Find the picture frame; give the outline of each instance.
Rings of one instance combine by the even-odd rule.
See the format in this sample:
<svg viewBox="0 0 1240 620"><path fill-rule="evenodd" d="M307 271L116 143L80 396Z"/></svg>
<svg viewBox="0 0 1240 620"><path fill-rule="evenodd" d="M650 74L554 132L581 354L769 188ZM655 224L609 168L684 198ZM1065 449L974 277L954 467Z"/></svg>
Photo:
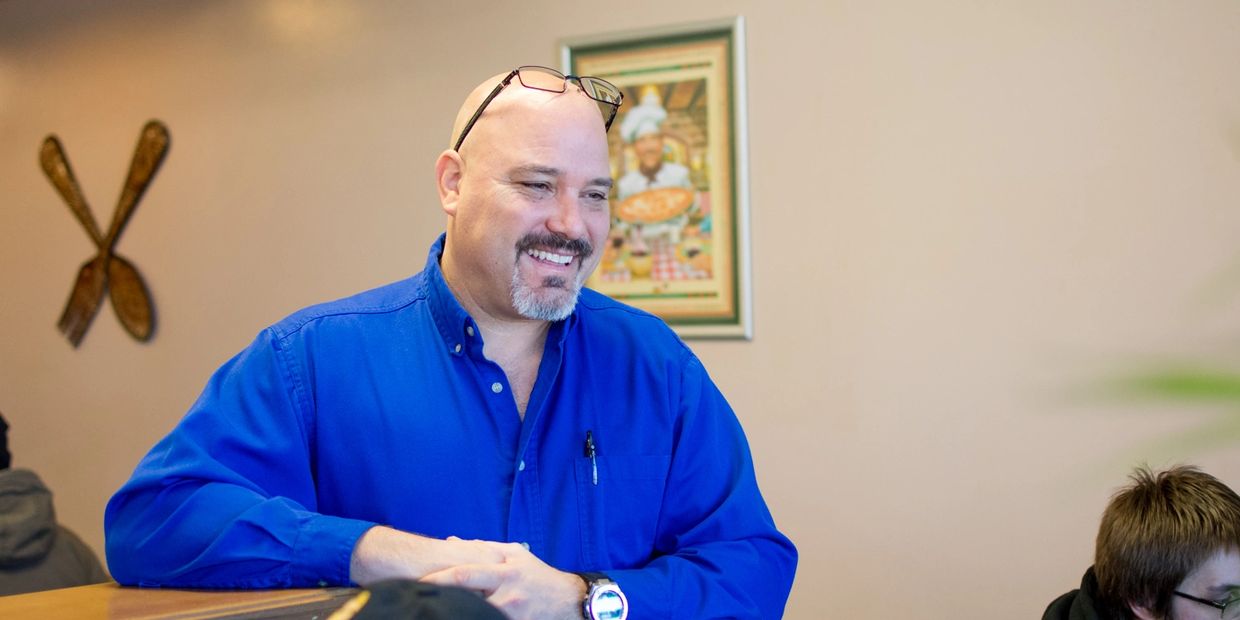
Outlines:
<svg viewBox="0 0 1240 620"><path fill-rule="evenodd" d="M740 16L728 19L562 40L560 46L564 73L600 77L619 87L625 96L608 136L613 180L611 233L598 268L587 285L616 299L658 315L684 338L752 338L747 122L744 23Z"/></svg>

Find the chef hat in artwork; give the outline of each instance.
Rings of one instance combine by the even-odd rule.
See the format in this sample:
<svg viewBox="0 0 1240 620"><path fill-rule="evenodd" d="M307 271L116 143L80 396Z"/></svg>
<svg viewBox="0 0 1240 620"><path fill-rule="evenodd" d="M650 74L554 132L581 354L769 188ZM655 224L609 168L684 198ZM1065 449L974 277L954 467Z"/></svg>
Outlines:
<svg viewBox="0 0 1240 620"><path fill-rule="evenodd" d="M620 131L621 136L626 142L633 143L641 136L653 133L660 133L662 123L667 117L667 113L661 104L657 88L647 87L644 91L640 103L627 112L621 124Z"/></svg>

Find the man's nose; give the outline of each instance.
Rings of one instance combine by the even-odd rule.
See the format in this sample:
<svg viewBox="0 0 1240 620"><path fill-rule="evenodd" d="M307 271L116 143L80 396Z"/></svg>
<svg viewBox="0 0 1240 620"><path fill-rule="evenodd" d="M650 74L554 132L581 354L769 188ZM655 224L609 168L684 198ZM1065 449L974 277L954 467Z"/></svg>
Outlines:
<svg viewBox="0 0 1240 620"><path fill-rule="evenodd" d="M586 230L584 222L581 216L581 208L580 200L577 196L567 193L562 193L557 200L554 212L549 219L547 225L550 231L564 236L569 239L580 239L586 237Z"/></svg>

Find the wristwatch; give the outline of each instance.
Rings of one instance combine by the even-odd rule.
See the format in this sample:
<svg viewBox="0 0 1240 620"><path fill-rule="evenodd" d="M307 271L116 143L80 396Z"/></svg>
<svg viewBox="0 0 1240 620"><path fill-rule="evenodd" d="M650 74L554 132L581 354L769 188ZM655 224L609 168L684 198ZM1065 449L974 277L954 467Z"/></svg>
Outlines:
<svg viewBox="0 0 1240 620"><path fill-rule="evenodd" d="M628 613L628 606L627 599L616 583L602 573L578 573L585 582L587 587L587 593L583 602L583 617L587 620L626 620Z"/></svg>

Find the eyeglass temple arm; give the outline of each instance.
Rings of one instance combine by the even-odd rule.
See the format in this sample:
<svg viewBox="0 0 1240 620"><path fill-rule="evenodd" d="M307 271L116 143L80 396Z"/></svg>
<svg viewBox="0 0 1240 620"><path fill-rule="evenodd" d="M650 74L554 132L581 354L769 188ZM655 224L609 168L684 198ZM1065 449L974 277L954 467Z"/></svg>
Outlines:
<svg viewBox="0 0 1240 620"><path fill-rule="evenodd" d="M510 83L513 77L517 75L517 70L513 70L510 74L495 87L483 101L462 130L456 143L453 148L454 151L458 151L464 139L492 100Z"/></svg>
<svg viewBox="0 0 1240 620"><path fill-rule="evenodd" d="M1221 604L1217 602L1187 594L1176 590L1173 594L1192 601L1210 606L1221 610L1225 610L1228 604Z"/></svg>

